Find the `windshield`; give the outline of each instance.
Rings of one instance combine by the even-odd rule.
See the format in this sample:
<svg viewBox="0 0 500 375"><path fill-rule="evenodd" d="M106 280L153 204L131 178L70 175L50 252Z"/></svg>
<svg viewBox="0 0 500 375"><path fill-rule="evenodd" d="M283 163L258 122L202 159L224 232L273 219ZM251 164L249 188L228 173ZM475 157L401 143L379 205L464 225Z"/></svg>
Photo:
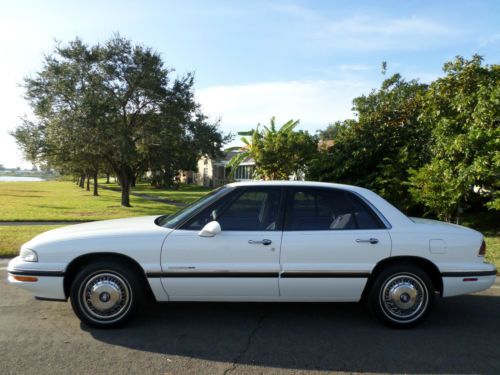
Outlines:
<svg viewBox="0 0 500 375"><path fill-rule="evenodd" d="M175 228L178 224L183 222L184 220L188 218L199 209L215 201L220 197L228 193L232 188L226 186L216 189L175 213L171 215L159 217L156 221L156 224L168 228Z"/></svg>

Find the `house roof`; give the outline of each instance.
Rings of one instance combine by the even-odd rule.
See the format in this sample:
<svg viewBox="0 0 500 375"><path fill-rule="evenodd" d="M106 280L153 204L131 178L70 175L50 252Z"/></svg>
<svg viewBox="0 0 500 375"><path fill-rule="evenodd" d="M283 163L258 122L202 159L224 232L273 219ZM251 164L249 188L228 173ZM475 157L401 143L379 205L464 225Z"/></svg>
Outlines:
<svg viewBox="0 0 500 375"><path fill-rule="evenodd" d="M240 153L239 151L228 151L230 152L225 152L223 157L214 161L214 164L223 165L227 165L232 158ZM254 165L255 163L254 159L252 158L247 158L241 162L240 165Z"/></svg>

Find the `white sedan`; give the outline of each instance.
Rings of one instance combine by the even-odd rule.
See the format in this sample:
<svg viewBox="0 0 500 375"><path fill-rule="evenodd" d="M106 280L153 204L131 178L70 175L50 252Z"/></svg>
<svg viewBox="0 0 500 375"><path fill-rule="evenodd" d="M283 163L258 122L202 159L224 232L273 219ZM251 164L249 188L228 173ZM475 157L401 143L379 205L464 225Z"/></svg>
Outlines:
<svg viewBox="0 0 500 375"><path fill-rule="evenodd" d="M431 308L435 296L446 297L485 290L495 282L496 268L484 260L485 244L481 233L464 227L436 221L409 218L375 193L360 187L316 182L251 182L230 184L216 190L171 216L143 217L103 221L69 226L43 233L22 246L20 254L9 263L8 279L11 284L29 290L39 299L65 301L69 298L76 314L84 323L96 327L114 327L127 322L145 298L151 297L158 301L254 301L341 302L366 301L376 316L387 324L398 327L410 327L424 320Z"/></svg>

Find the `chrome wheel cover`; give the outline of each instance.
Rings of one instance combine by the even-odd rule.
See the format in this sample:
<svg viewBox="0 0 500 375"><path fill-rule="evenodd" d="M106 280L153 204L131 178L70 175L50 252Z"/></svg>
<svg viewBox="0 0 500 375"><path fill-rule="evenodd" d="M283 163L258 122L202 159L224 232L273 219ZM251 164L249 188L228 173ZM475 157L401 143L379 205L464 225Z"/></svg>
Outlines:
<svg viewBox="0 0 500 375"><path fill-rule="evenodd" d="M104 321L108 322L112 322L117 320L128 311L131 305L131 288L127 281L121 276L113 272L107 271L101 271L89 277L80 289L80 301L88 317L93 320L100 322Z"/></svg>
<svg viewBox="0 0 500 375"><path fill-rule="evenodd" d="M382 310L387 317L392 320L398 322L411 322L419 318L425 311L428 305L429 299L427 287L423 281L415 275L407 273L391 276L382 286L379 299Z"/></svg>

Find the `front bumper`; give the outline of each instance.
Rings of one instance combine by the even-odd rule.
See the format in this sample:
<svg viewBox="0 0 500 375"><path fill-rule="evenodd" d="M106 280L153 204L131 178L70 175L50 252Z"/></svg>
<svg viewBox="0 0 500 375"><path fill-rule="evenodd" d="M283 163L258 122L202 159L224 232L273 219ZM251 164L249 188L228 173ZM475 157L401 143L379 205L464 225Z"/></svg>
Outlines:
<svg viewBox="0 0 500 375"><path fill-rule="evenodd" d="M65 300L67 299L64 292L64 272L61 270L42 268L44 266L35 262L26 262L17 257L10 261L7 269L8 275L7 281L11 285L30 291L34 296L42 299ZM21 280L28 278L35 281L23 281Z"/></svg>

